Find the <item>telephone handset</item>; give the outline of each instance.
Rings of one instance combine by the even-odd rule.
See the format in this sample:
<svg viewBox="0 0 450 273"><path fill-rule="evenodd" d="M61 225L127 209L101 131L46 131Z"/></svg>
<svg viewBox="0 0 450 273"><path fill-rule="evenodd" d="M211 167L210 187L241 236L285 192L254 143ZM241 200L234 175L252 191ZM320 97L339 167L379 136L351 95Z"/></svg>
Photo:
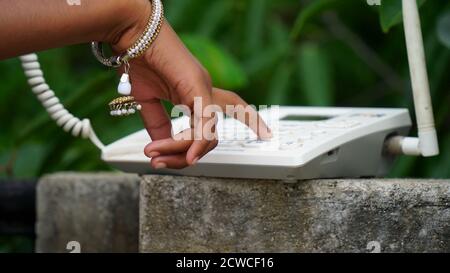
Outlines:
<svg viewBox="0 0 450 273"><path fill-rule="evenodd" d="M145 129L106 146L99 140L88 119L80 119L72 115L61 103L46 83L36 54L29 54L20 57L28 82L44 107L59 126L76 137L89 138L102 152L102 160L125 172L171 174L220 177L283 179L302 179L344 177L368 177L385 175L395 156L400 154L430 156L438 155L439 151L432 109L418 9L416 1L402 0L405 33L419 133L419 138L406 137L411 126L411 120L407 109L359 108L280 107L274 115L273 108L259 112L269 125L274 121L278 128L272 128L275 135L271 141L259 141L251 131L240 123L232 119L221 120L218 127L219 137L219 146L207 155L195 166L180 170L155 170L150 167L149 159L144 156L143 149L151 140ZM172 121L175 131L188 127L190 122L183 117Z"/></svg>

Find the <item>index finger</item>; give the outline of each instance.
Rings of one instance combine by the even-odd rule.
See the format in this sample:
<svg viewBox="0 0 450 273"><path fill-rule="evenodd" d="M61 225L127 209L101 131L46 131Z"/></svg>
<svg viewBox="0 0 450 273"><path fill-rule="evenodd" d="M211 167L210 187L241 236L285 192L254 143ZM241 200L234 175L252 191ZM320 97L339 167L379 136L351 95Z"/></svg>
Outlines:
<svg viewBox="0 0 450 273"><path fill-rule="evenodd" d="M233 92L215 88L213 90L213 99L214 103L218 104L224 113L229 116L238 120L248 126L260 139L264 140L268 140L272 138L272 134L270 129L262 118L256 110L245 102L240 96Z"/></svg>

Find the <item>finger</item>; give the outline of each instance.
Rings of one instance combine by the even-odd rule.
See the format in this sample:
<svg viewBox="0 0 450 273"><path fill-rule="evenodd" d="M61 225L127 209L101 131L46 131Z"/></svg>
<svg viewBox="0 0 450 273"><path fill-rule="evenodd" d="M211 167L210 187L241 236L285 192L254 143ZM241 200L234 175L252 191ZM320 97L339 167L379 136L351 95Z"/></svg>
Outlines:
<svg viewBox="0 0 450 273"><path fill-rule="evenodd" d="M217 118L215 114L213 117L193 117L198 121L194 123L194 141L188 151L186 157L190 165L195 165L206 153L210 151L210 147L217 141L217 137L216 130Z"/></svg>
<svg viewBox="0 0 450 273"><path fill-rule="evenodd" d="M179 153L181 154L170 155L166 155L158 156L152 159L151 164L153 168L157 169L166 168L177 169L181 169L186 167L190 165L186 159L186 153ZM207 153L212 150L217 146L217 141L212 141L208 146Z"/></svg>
<svg viewBox="0 0 450 273"><path fill-rule="evenodd" d="M254 108L250 106L239 96L236 93L216 88L213 88L213 94L212 92L213 102L218 105L219 105L223 112L227 115L234 118L247 125L250 129L254 131L257 136L261 139L266 140L272 138L272 134L270 128L266 124L259 114Z"/></svg>
<svg viewBox="0 0 450 273"><path fill-rule="evenodd" d="M151 162L151 166L155 169L161 169L165 168L176 169L182 169L188 166L190 166L189 165L186 160L186 153L182 153L182 154L173 155L169 156L160 156L152 159Z"/></svg>
<svg viewBox="0 0 450 273"><path fill-rule="evenodd" d="M177 92L183 103L188 106L191 110L193 122L194 140L186 155L187 160L190 165L194 164L205 154L211 142L217 139L215 134L216 116L213 109L211 93L212 91L211 81L208 74L202 70L195 64L185 81L177 85Z"/></svg>
<svg viewBox="0 0 450 273"><path fill-rule="evenodd" d="M146 100L148 101L138 102L142 105L141 114L144 124L149 134L153 141L163 139L170 138L172 133L172 126L171 121L164 107L159 99Z"/></svg>
<svg viewBox="0 0 450 273"><path fill-rule="evenodd" d="M144 150L145 155L152 158L162 155L169 155L174 154L185 153L189 148L192 144L193 140L192 139L192 133L190 129L184 131L177 135L172 138L169 138L161 140L154 141L146 146Z"/></svg>

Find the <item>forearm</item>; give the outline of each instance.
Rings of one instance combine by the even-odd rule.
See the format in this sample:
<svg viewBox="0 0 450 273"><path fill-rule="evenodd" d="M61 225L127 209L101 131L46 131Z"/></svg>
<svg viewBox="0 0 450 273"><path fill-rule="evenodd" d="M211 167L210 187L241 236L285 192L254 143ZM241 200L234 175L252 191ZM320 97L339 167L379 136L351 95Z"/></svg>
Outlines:
<svg viewBox="0 0 450 273"><path fill-rule="evenodd" d="M148 0L81 0L81 5L69 5L66 0L16 0L12 1L0 1L0 48L0 60L26 53L52 48L93 41L102 41L110 43L121 43L123 48L129 46L122 36L133 39L134 33L146 20L150 7Z"/></svg>

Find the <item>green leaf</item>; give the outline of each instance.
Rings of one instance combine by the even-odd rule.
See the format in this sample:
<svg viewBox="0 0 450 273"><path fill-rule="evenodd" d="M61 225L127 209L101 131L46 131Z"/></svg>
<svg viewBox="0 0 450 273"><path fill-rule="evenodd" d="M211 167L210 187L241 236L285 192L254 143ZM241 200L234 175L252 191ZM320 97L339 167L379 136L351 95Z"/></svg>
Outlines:
<svg viewBox="0 0 450 273"><path fill-rule="evenodd" d="M334 84L328 57L321 48L314 44L308 44L303 46L300 50L298 63L299 65L299 75L300 85L309 105L320 106L328 106L333 104L333 96L334 92L333 88Z"/></svg>
<svg viewBox="0 0 450 273"><path fill-rule="evenodd" d="M203 37L192 35L182 35L182 40L189 49L210 73L213 83L217 87L234 90L242 88L247 85L247 76L237 61L233 57L233 56L221 48L212 41Z"/></svg>
<svg viewBox="0 0 450 273"><path fill-rule="evenodd" d="M292 72L292 66L285 62L281 63L275 71L273 76L269 87L269 91L268 102L275 105L279 105L289 103L289 96L288 98L289 92L290 80Z"/></svg>
<svg viewBox="0 0 450 273"><path fill-rule="evenodd" d="M411 174L412 170L414 170L414 166L418 159L417 157L410 157L402 156L404 157L399 157L391 171L388 177L390 178L403 177L408 176L406 175Z"/></svg>
<svg viewBox="0 0 450 273"><path fill-rule="evenodd" d="M441 156L434 159L435 160L435 164L431 165L430 171L432 175L431 176L435 178L445 178L450 176L450 168L448 167L448 163L450 159L450 139L447 135L447 137L443 137L443 139L441 139Z"/></svg>
<svg viewBox="0 0 450 273"><path fill-rule="evenodd" d="M259 51L246 60L244 68L246 70L248 77L258 77L265 72L270 71L272 74L273 67L277 65L289 52L291 46L292 46L289 40L289 32L283 24L277 20L273 22L269 27L268 32L268 41L265 45L263 49Z"/></svg>
<svg viewBox="0 0 450 273"><path fill-rule="evenodd" d="M447 11L439 18L437 26L437 35L440 42L445 46L450 49L450 11Z"/></svg>
<svg viewBox="0 0 450 273"><path fill-rule="evenodd" d="M315 0L300 12L297 17L292 30L291 35L291 40L297 40L307 22L315 17L322 12L332 7L340 1L334 0Z"/></svg>
<svg viewBox="0 0 450 273"><path fill-rule="evenodd" d="M392 27L402 22L402 0L382 0L382 3L380 7L380 21L383 31L387 33ZM424 4L426 0L417 0L418 5L419 7L423 5Z"/></svg>
<svg viewBox="0 0 450 273"><path fill-rule="evenodd" d="M44 158L46 150L49 146L47 143L32 143L21 146L15 155L15 159L13 162L14 176L23 178L28 177L35 177L38 169Z"/></svg>
<svg viewBox="0 0 450 273"><path fill-rule="evenodd" d="M198 32L200 35L210 37L214 33L215 33L219 26L223 21L226 16L231 12L232 5L232 1L212 1L204 15L202 21L205 22L209 22L206 24L200 24Z"/></svg>
<svg viewBox="0 0 450 273"><path fill-rule="evenodd" d="M249 0L247 10L248 8L248 12L247 21L245 27L245 31L246 33L244 41L242 41L246 53L250 55L260 51L263 44L263 36L265 28L265 16L267 9L268 0Z"/></svg>

